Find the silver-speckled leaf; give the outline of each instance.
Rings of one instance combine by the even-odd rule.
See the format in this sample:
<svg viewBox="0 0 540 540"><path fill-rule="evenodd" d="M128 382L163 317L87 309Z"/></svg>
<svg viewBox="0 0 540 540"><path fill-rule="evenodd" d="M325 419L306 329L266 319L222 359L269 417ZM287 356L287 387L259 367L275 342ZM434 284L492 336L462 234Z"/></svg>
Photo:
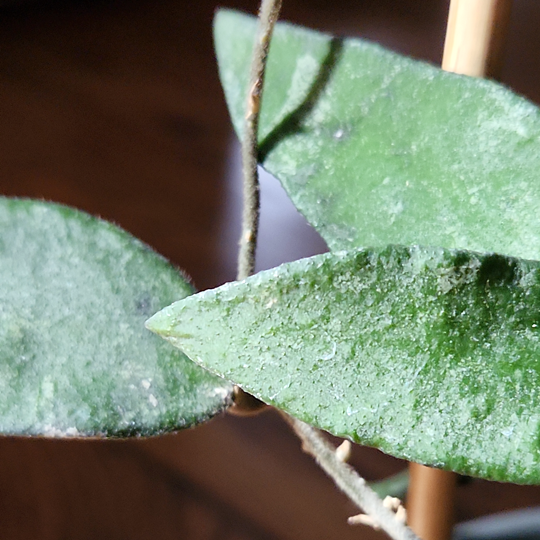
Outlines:
<svg viewBox="0 0 540 540"><path fill-rule="evenodd" d="M263 166L280 180L298 209L321 234L332 250L397 243L407 245L418 244L497 252L540 261L540 113L537 107L494 82L447 73L428 64L405 58L364 40L336 38L288 24L277 24L271 45L260 122L260 158ZM221 79L231 116L238 133L242 131L255 19L239 13L223 10L215 18L215 41Z"/></svg>
<svg viewBox="0 0 540 540"><path fill-rule="evenodd" d="M231 404L231 385L194 364L181 353L144 328L144 322L149 316L170 303L191 294L193 290L178 270L160 256L118 227L67 207L35 201L0 198L0 432L5 434L59 436L117 436L150 435L194 425L206 420Z"/></svg>
<svg viewBox="0 0 540 540"><path fill-rule="evenodd" d="M191 359L244 387L247 391L311 424L403 458L490 479L523 483L540 483L540 263L487 254L431 248L394 247L338 252L290 263L247 279L186 298L155 315L147 325L184 351Z"/></svg>

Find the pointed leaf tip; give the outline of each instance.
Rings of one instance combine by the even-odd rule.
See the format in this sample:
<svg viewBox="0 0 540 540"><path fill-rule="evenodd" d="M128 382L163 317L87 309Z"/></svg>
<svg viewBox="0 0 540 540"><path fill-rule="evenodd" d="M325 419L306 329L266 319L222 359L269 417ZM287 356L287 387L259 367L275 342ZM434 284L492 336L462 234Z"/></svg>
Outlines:
<svg viewBox="0 0 540 540"><path fill-rule="evenodd" d="M165 309L161 310L145 321L145 327L150 331L161 336L166 336L170 327L170 321L168 320L166 307Z"/></svg>

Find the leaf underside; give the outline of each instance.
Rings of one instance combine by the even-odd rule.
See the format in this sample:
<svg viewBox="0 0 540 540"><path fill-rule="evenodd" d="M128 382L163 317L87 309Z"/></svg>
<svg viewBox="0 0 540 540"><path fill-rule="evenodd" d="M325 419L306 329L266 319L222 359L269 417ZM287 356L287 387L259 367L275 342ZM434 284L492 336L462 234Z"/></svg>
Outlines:
<svg viewBox="0 0 540 540"><path fill-rule="evenodd" d="M155 315L146 325L184 351L193 361L234 382L265 401L313 425L402 458L489 479L525 483L540 483L540 263L442 248L395 247L332 253L291 263L238 282L186 298Z"/></svg>
<svg viewBox="0 0 540 540"><path fill-rule="evenodd" d="M182 428L207 420L230 404L231 384L208 373L144 328L144 321L153 313L174 301L192 294L193 290L180 273L164 259L119 228L81 212L59 205L35 201L0 198L0 431L5 434L57 436L116 436L149 435Z"/></svg>
<svg viewBox="0 0 540 540"><path fill-rule="evenodd" d="M530 259L540 259L540 117L538 108L494 82L447 73L424 63L405 58L359 39L340 39L287 24L277 24L271 45L260 122L260 158L263 166L281 181L296 206L318 230L332 250L363 246L381 246L389 244L421 244L499 253ZM255 32L255 18L223 9L215 18L215 40L220 74L231 116L239 134L242 129L252 44Z"/></svg>

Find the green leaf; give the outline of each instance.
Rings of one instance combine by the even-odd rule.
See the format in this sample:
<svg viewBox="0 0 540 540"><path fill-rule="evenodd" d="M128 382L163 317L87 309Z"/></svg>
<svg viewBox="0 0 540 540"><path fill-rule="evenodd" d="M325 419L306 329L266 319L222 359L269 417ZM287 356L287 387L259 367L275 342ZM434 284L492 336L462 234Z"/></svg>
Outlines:
<svg viewBox="0 0 540 540"><path fill-rule="evenodd" d="M525 258L540 259L540 111L532 104L493 82L446 73L427 64L402 57L360 39L340 39L286 24L278 24L273 38L266 75L260 126L260 160L265 168L280 179L297 207L334 250L368 245L415 244L498 252ZM233 11L219 11L215 21L215 41L222 82L235 128L241 133L255 19Z"/></svg>
<svg viewBox="0 0 540 540"><path fill-rule="evenodd" d="M184 351L192 360L238 384L257 397L313 425L364 444L375 446L392 455L474 476L520 483L540 483L540 264L497 255L419 247L392 247L337 252L298 261L261 273L246 280L194 295L163 310L147 322L147 326Z"/></svg>
<svg viewBox="0 0 540 540"><path fill-rule="evenodd" d="M393 475L381 480L368 483L372 490L376 492L381 499L385 499L387 497L396 497L402 499L406 497L409 484L409 470L407 468Z"/></svg>
<svg viewBox="0 0 540 540"><path fill-rule="evenodd" d="M144 321L163 306L194 292L183 276L163 258L119 228L83 213L63 206L34 201L0 198L0 432L6 434L60 436L112 436L149 435L190 426L206 420L230 404L231 385L205 371L144 328Z"/></svg>

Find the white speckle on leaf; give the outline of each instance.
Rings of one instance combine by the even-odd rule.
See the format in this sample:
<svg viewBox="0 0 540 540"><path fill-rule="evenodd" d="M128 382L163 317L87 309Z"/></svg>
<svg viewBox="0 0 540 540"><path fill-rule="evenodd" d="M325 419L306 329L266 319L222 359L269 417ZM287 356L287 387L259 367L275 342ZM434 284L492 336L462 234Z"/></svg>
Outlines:
<svg viewBox="0 0 540 540"><path fill-rule="evenodd" d="M220 387L213 389L211 395L221 397L219 398L225 399L228 395L229 393L227 389L225 388Z"/></svg>
<svg viewBox="0 0 540 540"><path fill-rule="evenodd" d="M75 437L80 436L79 431L74 427L70 427L64 430L58 428L49 424L43 426L43 434L45 437L58 438L62 438Z"/></svg>
<svg viewBox="0 0 540 540"><path fill-rule="evenodd" d="M147 390L149 389L151 385L151 381L147 379L143 379L141 382L141 386L145 389Z"/></svg>
<svg viewBox="0 0 540 540"><path fill-rule="evenodd" d="M390 216L390 223L393 223L396 217L397 216L402 213L404 209L404 205L402 201L397 201L388 208L388 212Z"/></svg>
<svg viewBox="0 0 540 540"><path fill-rule="evenodd" d="M158 402L154 395L150 393L148 399L150 403L153 407L157 407L158 403Z"/></svg>
<svg viewBox="0 0 540 540"><path fill-rule="evenodd" d="M327 354L322 356L321 359L326 361L329 360L330 360L335 357L337 349L337 346L335 342L333 342L332 345L332 350Z"/></svg>
<svg viewBox="0 0 540 540"><path fill-rule="evenodd" d="M43 398L48 400L53 399L54 395L54 384L51 378L52 377L46 376L43 380L41 384L41 394Z"/></svg>

